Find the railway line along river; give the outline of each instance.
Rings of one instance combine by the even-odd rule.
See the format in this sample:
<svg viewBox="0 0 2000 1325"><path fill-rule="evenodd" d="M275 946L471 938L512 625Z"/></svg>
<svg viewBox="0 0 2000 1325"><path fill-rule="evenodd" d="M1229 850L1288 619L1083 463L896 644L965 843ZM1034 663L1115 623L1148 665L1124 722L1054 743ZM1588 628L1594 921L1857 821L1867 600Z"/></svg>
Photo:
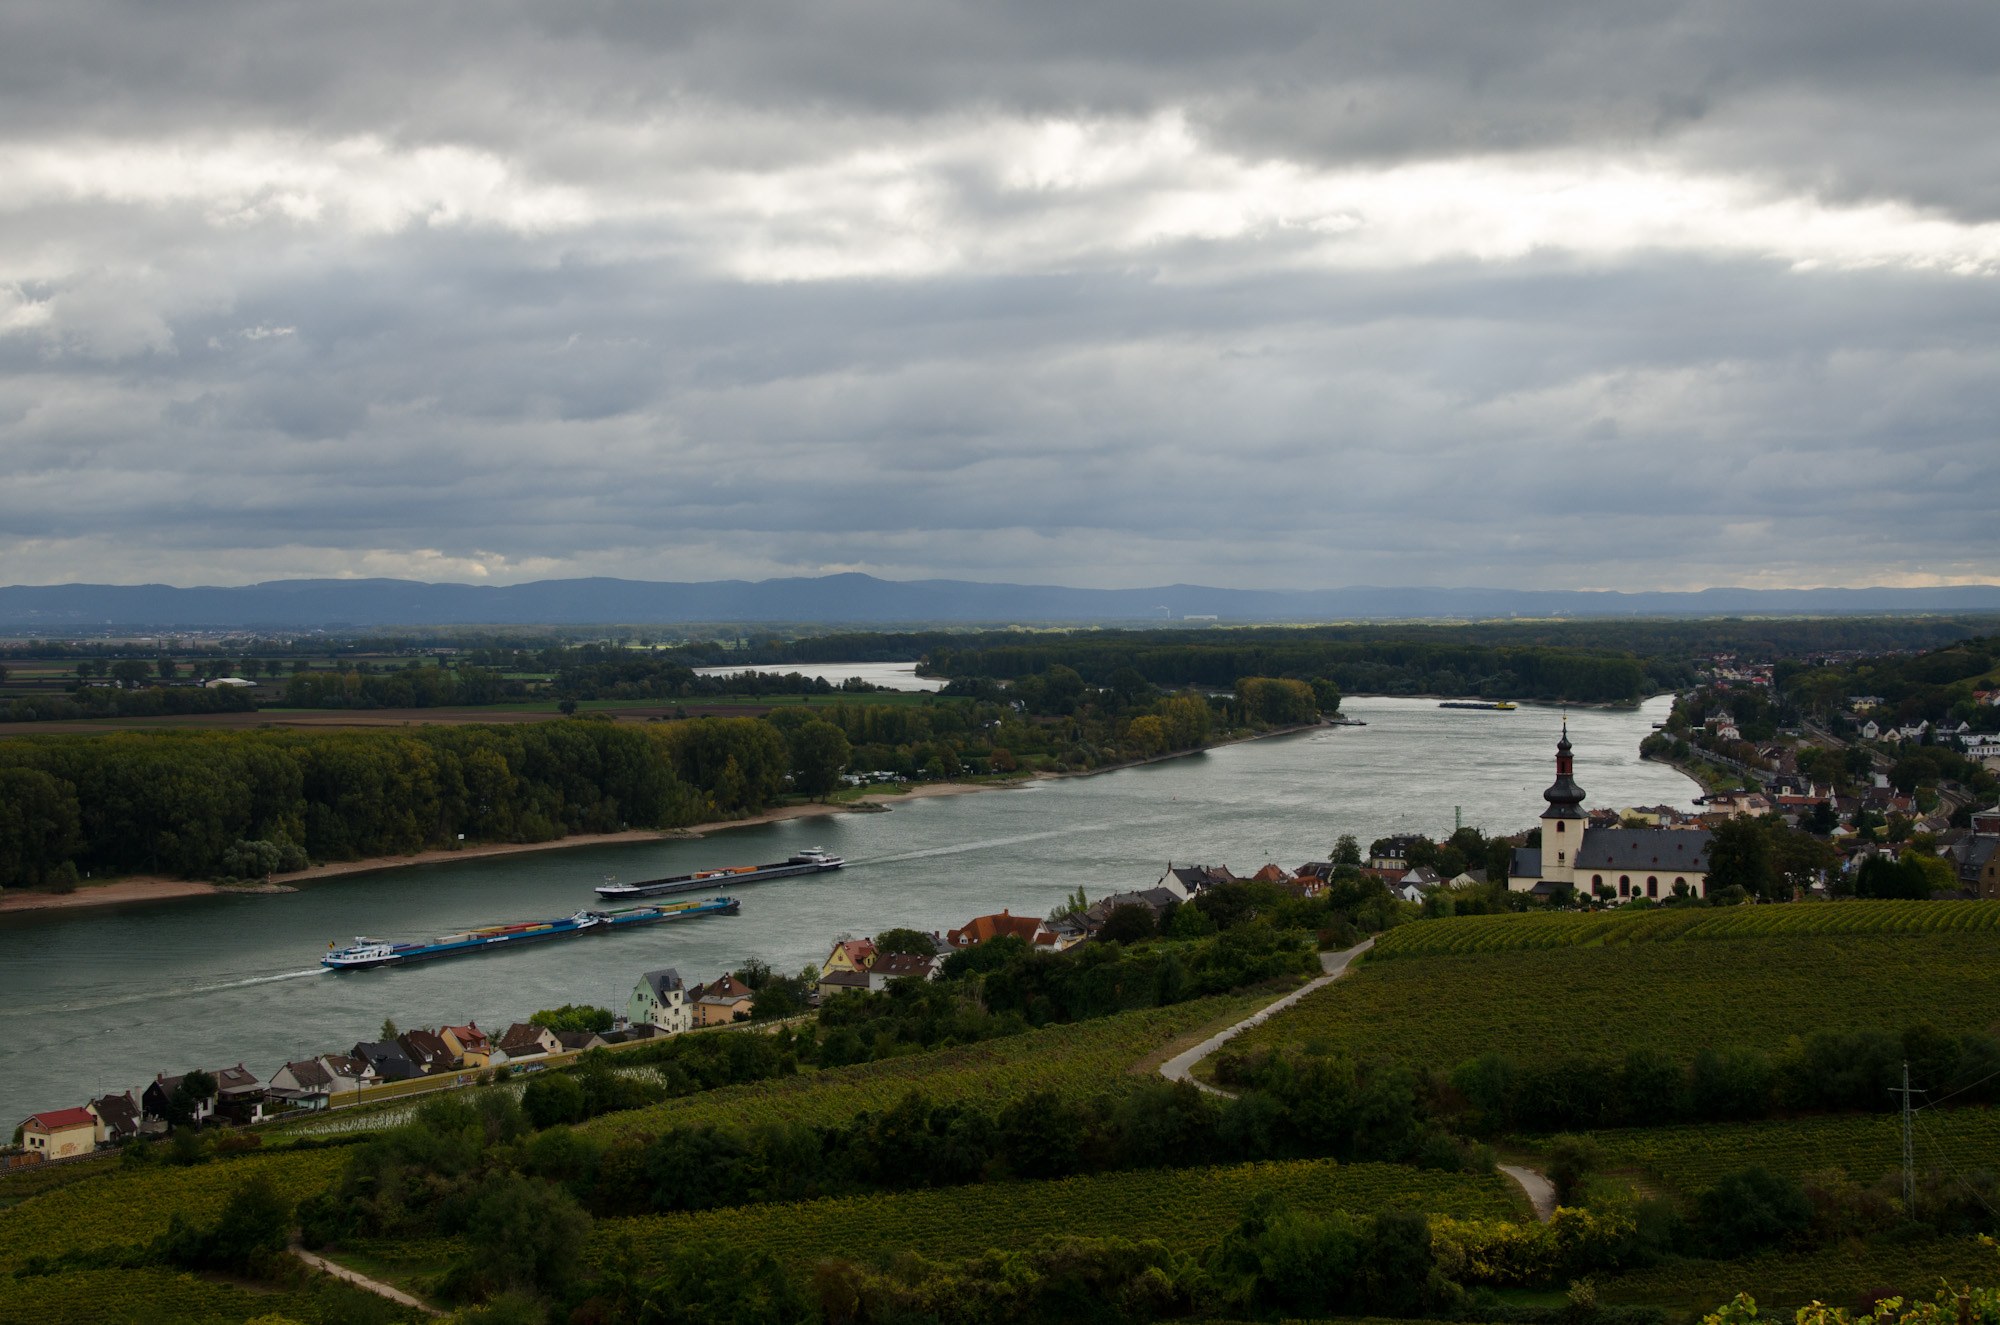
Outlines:
<svg viewBox="0 0 2000 1325"><path fill-rule="evenodd" d="M242 1064L266 1079L286 1060L345 1050L391 1018L404 1028L475 1019L490 1030L564 1002L621 1008L641 971L672 965L691 981L709 979L755 955L788 972L823 959L832 940L897 925L943 930L987 911L1045 914L1080 886L1094 896L1155 883L1168 862L1226 864L1239 872L1323 858L1341 832L1367 842L1397 830L1448 834L1459 806L1465 823L1504 833L1532 826L1550 778L1560 714L1537 706L1506 713L1438 709L1435 699L1350 698L1342 710L1368 726L1321 728L1090 777L899 803L891 814L830 814L714 833L704 839L653 841L493 857L328 879L284 895L226 895L124 906L24 912L0 917L0 1119L8 1123L185 1070ZM330 973L317 964L329 944L364 935L403 941L499 922L556 918L597 903L591 889L608 873L629 880L777 859L815 844L847 857L845 870L740 887L741 915L678 922L388 970ZM1664 696L1635 711L1571 710L1568 723L1589 805L1688 804L1698 788L1671 768L1639 760L1638 743L1668 710Z"/></svg>

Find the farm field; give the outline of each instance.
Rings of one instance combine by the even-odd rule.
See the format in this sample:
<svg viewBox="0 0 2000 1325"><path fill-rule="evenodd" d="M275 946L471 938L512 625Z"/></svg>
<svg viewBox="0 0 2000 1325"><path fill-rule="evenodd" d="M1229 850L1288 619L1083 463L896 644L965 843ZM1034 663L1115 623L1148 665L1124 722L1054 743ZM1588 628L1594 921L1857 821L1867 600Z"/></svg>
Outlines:
<svg viewBox="0 0 2000 1325"><path fill-rule="evenodd" d="M267 1173L286 1198L296 1201L325 1187L346 1160L342 1149L249 1157L188 1167L166 1166L114 1170L46 1192L0 1212L0 1274L9 1271L31 1256L121 1244L144 1243L166 1230L171 1215L179 1213L197 1221L213 1221L237 1182L255 1173Z"/></svg>
<svg viewBox="0 0 2000 1325"><path fill-rule="evenodd" d="M170 1322L174 1325L231 1325L273 1315L310 1325L330 1319L326 1307L336 1304L342 1309L331 1318L343 1321L398 1322L430 1319L343 1286L322 1284L313 1292L268 1292L159 1269L74 1271L57 1275L8 1281L0 1292L0 1325L104 1325L108 1322Z"/></svg>
<svg viewBox="0 0 2000 1325"><path fill-rule="evenodd" d="M1595 1134L1609 1166L1636 1168L1688 1196L1701 1191L1725 1174L1755 1165L1792 1177L1836 1167L1865 1185L1900 1167L1900 1118L1894 1113L1867 1115L1840 1115L1654 1128L1608 1129ZM1919 1110L1915 1116L1915 1158L1918 1171L2000 1170L2000 1113L1979 1107L1942 1110Z"/></svg>
<svg viewBox="0 0 2000 1325"><path fill-rule="evenodd" d="M2000 1255L1972 1239L1955 1238L1898 1246L1870 1246L1858 1242L1808 1253L1766 1254L1734 1261L1682 1261L1595 1279L1600 1302L1619 1304L1640 1303L1698 1315L1731 1300L1739 1292L1750 1292L1762 1310L1786 1314L1814 1300L1855 1309L1864 1295L1899 1295L1907 1299L1931 1300L1940 1284L1990 1286L2000 1282Z"/></svg>
<svg viewBox="0 0 2000 1325"><path fill-rule="evenodd" d="M1500 1176L1446 1173L1382 1164L1339 1165L1329 1159L1208 1168L1090 1175L1054 1181L1006 1183L599 1222L592 1235L592 1255L606 1258L628 1233L642 1253L705 1239L729 1238L769 1249L803 1271L825 1256L873 1262L907 1249L932 1258L974 1256L987 1248L1029 1246L1044 1237L1066 1234L1158 1239L1182 1251L1198 1250L1219 1240L1258 1193L1274 1193L1295 1210L1319 1214L1406 1206L1463 1217L1525 1219L1529 1211L1518 1190Z"/></svg>
<svg viewBox="0 0 2000 1325"><path fill-rule="evenodd" d="M1089 1099L1122 1083L1135 1063L1177 1038L1212 1024L1225 1025L1274 1000L1280 993L1265 989L1190 1001L1186 1003L1061 1026L975 1045L714 1090L663 1102L650 1108L602 1116L582 1128L608 1137L659 1132L667 1128L780 1120L809 1123L844 1122L858 1111L887 1108L913 1088L940 1102L977 1101L991 1107L1040 1090L1053 1090L1072 1101Z"/></svg>
<svg viewBox="0 0 2000 1325"><path fill-rule="evenodd" d="M1383 961L1400 957L1526 949L1569 948L1784 935L1891 934L2000 929L2000 910L1976 901L1929 902L1923 901L1847 901L1834 905L1668 909L1633 912L1520 914L1501 916L1468 916L1401 926L1381 936L1368 960Z"/></svg>
<svg viewBox="0 0 2000 1325"><path fill-rule="evenodd" d="M1385 936L1395 956L1371 960L1235 1042L1246 1049L1292 1046L1323 1052L1343 1050L1363 1060L1399 1059L1444 1070L1493 1049L1526 1061L1561 1055L1622 1057L1630 1047L1649 1045L1686 1062L1702 1047L1777 1049L1790 1036L1821 1030L1874 1029L1897 1031L1926 1019L1948 1033L1987 1032L2000 1012L2000 929L1934 929L1880 932L1896 903L1845 903L1824 907L1736 908L1750 917L1792 912L1877 927L1874 932L1816 932L1805 926L1755 936L1629 941L1635 930L1613 931L1628 941L1453 950L1466 936L1495 943L1510 936L1513 918L1474 917L1412 923ZM1562 936L1567 928L1538 925L1539 917L1522 917L1525 937ZM1913 904L1945 911L1951 903Z"/></svg>

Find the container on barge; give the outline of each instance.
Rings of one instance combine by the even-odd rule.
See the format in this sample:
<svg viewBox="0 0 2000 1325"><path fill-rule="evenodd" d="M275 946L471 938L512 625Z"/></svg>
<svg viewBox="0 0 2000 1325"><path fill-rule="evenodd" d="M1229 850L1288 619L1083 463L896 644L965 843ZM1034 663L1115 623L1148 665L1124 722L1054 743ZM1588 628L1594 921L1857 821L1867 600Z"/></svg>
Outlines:
<svg viewBox="0 0 2000 1325"><path fill-rule="evenodd" d="M719 914L737 914L741 907L737 899L720 895L711 899L607 910L582 910L569 917L546 922L485 927L441 936L426 942L399 943L358 936L353 946L332 949L321 957L321 965L334 970L370 969L509 947L588 932L610 932L663 921Z"/></svg>
<svg viewBox="0 0 2000 1325"><path fill-rule="evenodd" d="M781 862L755 866L744 866L696 872L692 874L623 885L610 878L594 890L599 896L609 899L626 899L702 890L721 884L742 884L783 877L820 873L843 868L844 859L815 846L802 851Z"/></svg>

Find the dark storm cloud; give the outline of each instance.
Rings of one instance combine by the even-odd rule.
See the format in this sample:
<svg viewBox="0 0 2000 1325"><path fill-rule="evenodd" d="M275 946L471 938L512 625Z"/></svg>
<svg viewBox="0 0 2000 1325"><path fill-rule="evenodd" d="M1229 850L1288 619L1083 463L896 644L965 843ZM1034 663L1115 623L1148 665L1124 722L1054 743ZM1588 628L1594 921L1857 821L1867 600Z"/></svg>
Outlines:
<svg viewBox="0 0 2000 1325"><path fill-rule="evenodd" d="M237 581L297 573L751 575L838 567L1081 583L1495 583L1624 587L1889 581L2000 576L1984 494L1996 483L1996 151L1984 130L2000 45L1991 7L1624 5L945 5L880 1L807 5L10 5L0 64L0 536L11 579Z"/></svg>

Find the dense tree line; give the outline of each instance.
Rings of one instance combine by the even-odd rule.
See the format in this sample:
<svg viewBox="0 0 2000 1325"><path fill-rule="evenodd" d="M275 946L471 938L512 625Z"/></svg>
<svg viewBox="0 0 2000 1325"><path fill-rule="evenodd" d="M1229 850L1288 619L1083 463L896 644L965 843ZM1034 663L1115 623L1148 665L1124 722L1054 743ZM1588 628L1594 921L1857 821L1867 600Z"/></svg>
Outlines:
<svg viewBox="0 0 2000 1325"><path fill-rule="evenodd" d="M1343 693L1433 693L1596 702L1634 702L1660 685L1640 659L1632 656L1530 646L1499 646L1406 640L1346 641L1299 639L1265 642L1211 642L1161 643L1124 636L1081 639L1026 637L981 643L979 647L935 648L927 657L932 673L950 677L985 675L1010 680L1040 676L1061 665L1094 684L1105 685L1116 672L1129 669L1149 684L1171 687L1228 687L1244 676L1326 681Z"/></svg>
<svg viewBox="0 0 2000 1325"><path fill-rule="evenodd" d="M363 672L356 670L294 672L286 682L284 704L293 707L335 709L413 708L486 705L527 697L524 683L505 680L498 672L474 666L446 667L418 665L382 672Z"/></svg>
<svg viewBox="0 0 2000 1325"><path fill-rule="evenodd" d="M80 686L66 693L36 694L30 697L10 698L0 705L0 721L15 722L253 712L257 706L243 688L165 687L155 686L138 689L125 689L106 686Z"/></svg>
<svg viewBox="0 0 2000 1325"><path fill-rule="evenodd" d="M1912 1084L1934 1102L1987 1105L2000 1099L2000 1041L1983 1034L1948 1035L1925 1022L1897 1034L1880 1030L1817 1031L1769 1055L1754 1048L1705 1048L1683 1063L1647 1046L1634 1047L1619 1061L1565 1055L1527 1064L1495 1051L1453 1068L1447 1084L1431 1083L1433 1110L1453 1127L1477 1136L1761 1118L1775 1114L1832 1111L1881 1112L1901 1107L1891 1088L1900 1087L1903 1063L1909 1063ZM1254 1077L1263 1060L1241 1061L1240 1056L1219 1061L1218 1078Z"/></svg>

